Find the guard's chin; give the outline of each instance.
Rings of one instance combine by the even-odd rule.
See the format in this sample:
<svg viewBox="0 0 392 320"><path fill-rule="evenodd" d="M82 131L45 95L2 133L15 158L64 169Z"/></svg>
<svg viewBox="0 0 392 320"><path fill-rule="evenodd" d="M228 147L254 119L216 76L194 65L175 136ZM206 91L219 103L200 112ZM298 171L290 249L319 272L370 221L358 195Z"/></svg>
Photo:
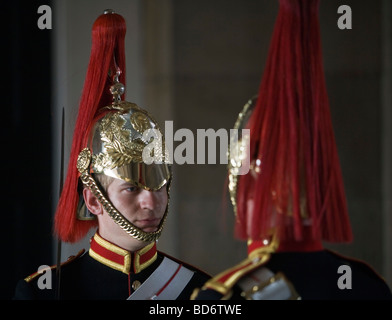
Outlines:
<svg viewBox="0 0 392 320"><path fill-rule="evenodd" d="M145 232L147 232L148 233L157 231L159 227L161 219L146 219L144 220L139 220L135 222L136 226L138 227Z"/></svg>
<svg viewBox="0 0 392 320"><path fill-rule="evenodd" d="M145 232L149 233L154 232L158 230L158 227L148 227L141 229Z"/></svg>

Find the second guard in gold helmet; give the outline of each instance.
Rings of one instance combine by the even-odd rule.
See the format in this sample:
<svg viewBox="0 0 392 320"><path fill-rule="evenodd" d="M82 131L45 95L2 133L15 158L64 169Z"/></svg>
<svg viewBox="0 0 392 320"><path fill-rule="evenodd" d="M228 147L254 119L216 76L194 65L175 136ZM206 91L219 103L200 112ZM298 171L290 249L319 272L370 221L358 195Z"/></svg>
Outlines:
<svg viewBox="0 0 392 320"><path fill-rule="evenodd" d="M318 16L319 0L280 0L278 16L275 25L264 73L257 96L249 101L239 115L235 125L237 129L247 128L250 132L249 136L243 136L239 141L239 149L248 151L250 168L248 174L240 174L244 154L230 151L229 178L229 191L235 214L235 234L237 238L248 241L248 257L238 264L225 270L211 279L199 290L195 290L193 299L217 299L282 300L292 299L315 300L328 299L332 300L347 299L392 299L391 291L385 281L370 267L364 262L338 254L324 248L323 241L339 243L351 242L352 236L337 149L334 136L323 71Z"/></svg>

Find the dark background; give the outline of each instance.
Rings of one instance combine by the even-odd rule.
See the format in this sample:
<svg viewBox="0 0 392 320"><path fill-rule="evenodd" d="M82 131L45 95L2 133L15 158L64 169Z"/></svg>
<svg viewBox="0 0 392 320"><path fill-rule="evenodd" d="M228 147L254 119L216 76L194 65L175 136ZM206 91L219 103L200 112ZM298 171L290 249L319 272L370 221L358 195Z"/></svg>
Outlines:
<svg viewBox="0 0 392 320"><path fill-rule="evenodd" d="M2 225L0 234L2 247L1 257L1 282L0 299L11 299L17 281L32 273L41 265L52 261L51 155L51 30L40 30L37 26L38 15L37 10L40 5L51 3L39 1L16 1L2 1L2 83L3 111L1 119L2 178Z"/></svg>

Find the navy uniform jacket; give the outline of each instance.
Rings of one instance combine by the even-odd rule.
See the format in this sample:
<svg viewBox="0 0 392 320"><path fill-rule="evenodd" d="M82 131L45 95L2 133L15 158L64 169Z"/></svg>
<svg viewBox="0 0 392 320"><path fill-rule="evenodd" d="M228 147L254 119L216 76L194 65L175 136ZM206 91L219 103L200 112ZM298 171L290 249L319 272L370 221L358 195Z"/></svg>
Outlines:
<svg viewBox="0 0 392 320"><path fill-rule="evenodd" d="M152 243L136 252L129 252L101 238L97 233L92 239L89 251L70 258L67 262L63 263L61 268L60 299L65 300L70 299L74 300L85 299L125 300L141 286L146 280L160 265L165 257L177 262L179 266L166 275L162 286L156 288L154 292L158 295L170 284L181 271L185 270L189 275L175 300L189 300L190 296L194 289L204 284L210 277L205 273L187 264L166 255L156 250L156 242ZM46 273L34 274L18 282L15 292L14 300L49 299L56 299L56 266L52 270L52 289L40 289L38 281Z"/></svg>
<svg viewBox="0 0 392 320"><path fill-rule="evenodd" d="M290 295L284 295L283 299L322 300L392 300L392 292L386 283L372 268L362 261L342 256L332 251L326 249L312 252L277 252L272 254L268 261L259 266L253 268L251 260L247 259L213 278L200 290L196 289L192 298L196 300L214 300L228 298L233 300L246 298L251 300L264 299L280 300L282 296L276 293L266 293L265 288L274 281L268 281L279 275L283 275L285 284L282 288L286 288ZM245 290L238 283L246 281L253 284L248 288L255 288L256 295L249 294L245 296ZM257 280L256 274L263 270L269 272L272 277L268 276L264 281Z"/></svg>

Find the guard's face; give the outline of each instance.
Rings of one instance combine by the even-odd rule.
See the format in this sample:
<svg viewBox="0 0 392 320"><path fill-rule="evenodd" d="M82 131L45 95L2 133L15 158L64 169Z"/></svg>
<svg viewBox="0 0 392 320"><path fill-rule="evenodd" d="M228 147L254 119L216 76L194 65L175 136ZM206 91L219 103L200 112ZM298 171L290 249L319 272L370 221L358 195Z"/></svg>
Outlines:
<svg viewBox="0 0 392 320"><path fill-rule="evenodd" d="M116 209L130 222L145 232L153 232L157 230L164 215L168 201L167 189L165 184L161 189L155 191L148 191L144 189L135 187L134 185L119 179L114 179L112 183L108 186L107 193L109 199Z"/></svg>

